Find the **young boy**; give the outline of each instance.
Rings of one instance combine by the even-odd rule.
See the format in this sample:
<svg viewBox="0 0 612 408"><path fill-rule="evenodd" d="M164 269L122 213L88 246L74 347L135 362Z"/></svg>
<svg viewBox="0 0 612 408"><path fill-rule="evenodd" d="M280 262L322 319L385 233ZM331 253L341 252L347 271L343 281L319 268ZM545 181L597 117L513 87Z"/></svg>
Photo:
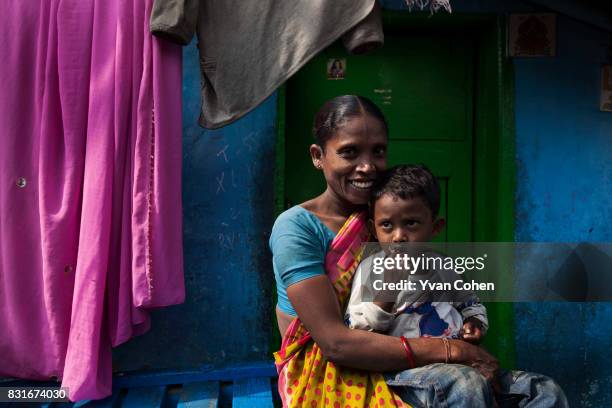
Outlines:
<svg viewBox="0 0 612 408"><path fill-rule="evenodd" d="M488 327L488 322L485 308L471 291L453 292L452 302L428 301L428 296L440 301L436 293L405 290L398 293L392 302L366 301L373 299L369 280L379 279L380 275L373 278L374 260L397 254L397 243L428 242L444 228L444 220L438 217L440 201L440 188L435 178L425 166L404 165L393 168L385 172L374 188L372 193L370 227L384 250L364 259L360 264L355 276L345 319L351 328L385 332L390 335L411 338L426 336L458 338L476 344L480 342ZM417 406L475 406L524 407L568 407L567 400L561 388L551 379L539 374L520 371L500 371L495 382L495 395L490 393L492 384L483 382L483 378L468 367L455 364L434 364L385 375L387 383L397 387L403 400ZM418 280L432 275L448 281L457 280L455 271L424 270L410 276ZM405 254L412 252L419 256L419 251L403 248Z"/></svg>
<svg viewBox="0 0 612 408"><path fill-rule="evenodd" d="M374 259L389 256L391 248L363 259L356 273L348 306L345 315L345 320L351 328L382 332L393 336L458 338L475 344L479 344L488 327L486 309L472 292L454 292L452 302L431 301L434 293L416 290L401 290L394 301L364 301L369 290L371 299ZM438 217L440 201L440 188L436 179L425 166L402 165L387 170L374 187L372 195L370 229L384 248L402 243L430 242L444 227L444 219ZM430 271L418 271L409 277L415 279L435 278L451 281L459 277L452 271Z"/></svg>

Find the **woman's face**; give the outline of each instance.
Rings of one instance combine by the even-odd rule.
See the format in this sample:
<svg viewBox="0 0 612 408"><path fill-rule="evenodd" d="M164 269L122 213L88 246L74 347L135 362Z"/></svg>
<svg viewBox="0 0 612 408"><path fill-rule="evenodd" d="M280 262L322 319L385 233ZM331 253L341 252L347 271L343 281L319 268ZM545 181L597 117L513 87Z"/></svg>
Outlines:
<svg viewBox="0 0 612 408"><path fill-rule="evenodd" d="M387 149L387 137L384 125L377 119L367 114L351 118L326 142L324 149L315 144L310 147L314 165L323 171L328 187L336 197L351 204L360 205L368 202L374 181L378 172L386 169Z"/></svg>

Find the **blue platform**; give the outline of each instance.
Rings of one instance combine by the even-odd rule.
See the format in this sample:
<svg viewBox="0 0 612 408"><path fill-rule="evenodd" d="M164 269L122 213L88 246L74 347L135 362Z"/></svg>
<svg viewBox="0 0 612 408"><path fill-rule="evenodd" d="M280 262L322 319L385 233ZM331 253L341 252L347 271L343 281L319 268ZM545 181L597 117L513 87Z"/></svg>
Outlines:
<svg viewBox="0 0 612 408"><path fill-rule="evenodd" d="M113 377L113 394L106 399L94 401L81 401L74 403L61 402L51 403L0 403L0 408L9 407L50 407L117 408L139 408L143 407L160 408L212 408L216 407L253 408L271 408L280 404L276 390L276 370L273 363L263 363L243 364L217 369L208 366L199 370L183 371L150 371L125 374L119 373ZM19 386L59 387L59 383L47 382L36 382L16 380L0 382L0 387Z"/></svg>

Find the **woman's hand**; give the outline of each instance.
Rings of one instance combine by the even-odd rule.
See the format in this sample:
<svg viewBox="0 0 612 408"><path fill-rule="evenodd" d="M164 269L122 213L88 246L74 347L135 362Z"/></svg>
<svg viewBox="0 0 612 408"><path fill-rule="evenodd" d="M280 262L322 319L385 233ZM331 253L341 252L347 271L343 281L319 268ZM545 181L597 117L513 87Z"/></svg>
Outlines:
<svg viewBox="0 0 612 408"><path fill-rule="evenodd" d="M451 362L462 364L472 367L478 370L493 387L495 390L498 385L496 380L499 369L499 364L498 360L484 349L461 340L451 340Z"/></svg>

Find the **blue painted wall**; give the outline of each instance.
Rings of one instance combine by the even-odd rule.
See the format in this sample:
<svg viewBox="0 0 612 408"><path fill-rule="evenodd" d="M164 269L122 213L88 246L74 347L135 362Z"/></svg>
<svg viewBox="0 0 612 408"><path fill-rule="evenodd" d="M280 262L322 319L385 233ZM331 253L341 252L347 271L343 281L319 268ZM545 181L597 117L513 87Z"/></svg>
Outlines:
<svg viewBox="0 0 612 408"><path fill-rule="evenodd" d="M151 332L115 350L115 368L121 370L141 368L176 368L250 360L270 359L269 347L273 306L273 291L267 237L273 221L273 175L276 114L276 94L238 123L217 131L205 131L196 125L199 108L199 66L196 47L192 43L184 52L184 81L183 184L185 267L188 295L186 304L155 312ZM598 111L600 67L612 42L612 34L561 15L558 20L558 54L556 58L515 60L517 189L516 196L516 241L612 241L612 114ZM518 367L548 374L562 384L573 406L607 406L612 399L612 356L608 348L612 325L612 306L605 304L563 305L543 304L516 304L516 346ZM500 13L543 10L530 2L503 0L454 0L455 13L470 12ZM403 0L381 0L388 9L405 9Z"/></svg>
<svg viewBox="0 0 612 408"><path fill-rule="evenodd" d="M269 345L272 331L273 297L271 262L267 241L273 221L273 188L276 130L277 95L273 95L251 113L232 125L213 131L205 130L197 125L200 106L200 80L198 54L195 40L184 50L183 105L183 192L185 272L187 299L185 304L154 312L151 331L114 350L114 368L121 371L145 368L191 368L209 364L218 366L234 362L272 360Z"/></svg>
<svg viewBox="0 0 612 408"><path fill-rule="evenodd" d="M612 113L599 111L600 66L612 45L612 34L560 15L558 19L558 53L555 59L515 59L516 91L516 144L517 166L516 221L516 241L552 241L565 242L596 241L612 242ZM522 368L548 373L563 385L572 406L609 406L612 401L612 355L609 348L612 331L612 304L515 304L517 364Z"/></svg>

